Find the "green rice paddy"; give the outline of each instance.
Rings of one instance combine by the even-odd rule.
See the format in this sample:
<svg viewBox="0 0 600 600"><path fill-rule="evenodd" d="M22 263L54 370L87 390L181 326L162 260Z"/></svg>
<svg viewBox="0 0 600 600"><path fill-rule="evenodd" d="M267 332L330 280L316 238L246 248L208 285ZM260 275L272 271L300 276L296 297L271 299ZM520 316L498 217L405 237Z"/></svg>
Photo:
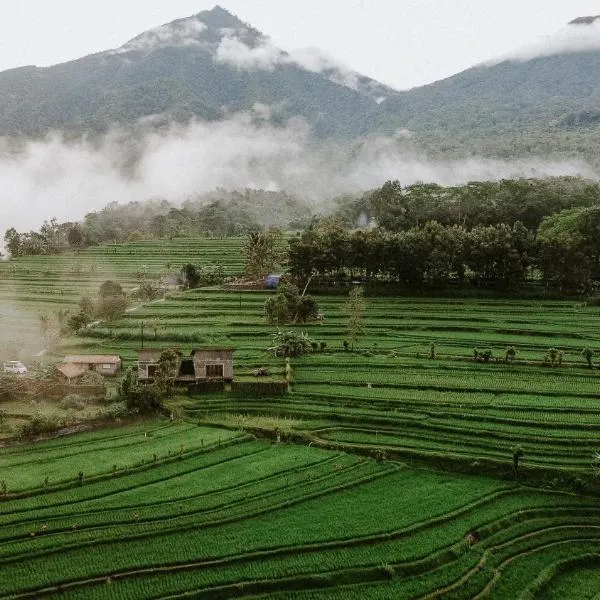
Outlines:
<svg viewBox="0 0 600 600"><path fill-rule="evenodd" d="M600 359L600 308L573 301L545 301L366 297L363 335L353 353L343 349L347 334L344 295L317 297L325 320L295 327L326 343L326 349L292 361L294 382L290 393L282 397L240 398L226 393L176 397L172 402L181 412L182 422L145 422L0 450L0 478L6 486L0 500L0 598L275 598L279 599L440 598L595 598L600 568L600 507L593 463L600 448L600 371L586 367L581 348L590 347ZM244 292L209 288L169 294L165 300L136 307L114 323L96 323L81 337L62 340L53 351L55 358L71 352L118 353L132 366L139 347L176 347L186 352L203 345L235 347L235 373L248 378L256 367L267 366L275 376L283 374L283 361L266 352L276 327L266 323L262 309L270 291ZM49 306L74 306L83 290L95 290L104 279L116 278L127 288L135 287L140 268L151 274L174 272L186 262L220 263L232 274L242 270L241 240L175 240L98 248L70 256L25 258L0 265L0 300L12 311L11 328L36 331L38 312ZM543 364L550 347L562 351L561 366ZM491 362L474 362L473 348L493 350ZM513 466L514 448L524 451L517 472ZM505 362L506 347L516 347L516 360ZM282 443L275 443L273 429L282 431ZM429 356L431 342L435 343L435 359Z"/></svg>

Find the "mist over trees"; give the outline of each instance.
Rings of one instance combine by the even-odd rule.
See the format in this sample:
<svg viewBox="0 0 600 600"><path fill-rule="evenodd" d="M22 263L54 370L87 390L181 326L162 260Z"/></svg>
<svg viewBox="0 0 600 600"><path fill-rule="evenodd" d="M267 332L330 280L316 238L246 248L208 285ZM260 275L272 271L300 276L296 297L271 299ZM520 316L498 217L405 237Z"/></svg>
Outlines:
<svg viewBox="0 0 600 600"><path fill-rule="evenodd" d="M475 182L446 187L426 182L405 186L394 180L361 195L347 195L331 200L329 216L317 215L311 206L285 193L260 190L229 192L222 190L190 199L178 208L161 199L125 204L111 203L102 210L87 215L82 223L59 223L54 219L45 222L38 232L20 233L10 227L3 238L12 257L36 254L54 254L98 244L195 235L213 236L246 235L248 240L256 240L253 257L246 262L257 269L256 277L273 268L267 249L282 245L257 243L271 239L266 232L274 228L304 231L290 241L287 256L283 257L292 276L299 282L312 277L334 284L358 279L391 282L413 288L460 284L508 290L533 281L562 292L577 293L593 291L600 283L600 183L576 177Z"/></svg>
<svg viewBox="0 0 600 600"><path fill-rule="evenodd" d="M314 211L308 204L283 192L250 189L241 191L218 190L210 193L199 195L184 202L179 208L164 200L153 200L123 204L112 202L100 211L88 213L82 223L58 223L56 219L44 222L40 230L20 233L13 226L5 232L4 239L8 252L14 257L30 255L49 255L101 244L180 236L200 235L220 237L238 235L273 227L288 229L301 229L309 223Z"/></svg>

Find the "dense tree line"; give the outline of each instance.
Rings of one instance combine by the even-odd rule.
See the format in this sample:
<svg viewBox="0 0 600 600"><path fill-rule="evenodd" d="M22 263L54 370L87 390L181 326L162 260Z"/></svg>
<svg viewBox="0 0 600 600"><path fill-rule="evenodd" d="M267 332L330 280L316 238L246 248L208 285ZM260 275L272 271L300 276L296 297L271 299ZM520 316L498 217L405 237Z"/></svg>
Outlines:
<svg viewBox="0 0 600 600"><path fill-rule="evenodd" d="M536 243L532 235L522 224L491 226L478 226L470 230L458 225L445 226L435 222L429 222L422 226L395 233L378 230L365 231L361 230L351 231L332 224L309 229L290 241L288 260L292 276L299 280L315 277L334 283L345 282L355 279L397 282L415 287L442 284L452 281L470 281L479 285L511 287L526 279L534 263Z"/></svg>
<svg viewBox="0 0 600 600"><path fill-rule="evenodd" d="M398 181L388 181L383 186L358 197L345 197L337 199L337 209L333 216L347 226L352 226L358 222L361 216L374 219L378 226L388 231L394 232L422 226L429 221L435 221L443 225L458 225L469 228L479 225L492 225L521 223L530 230L536 230L544 218L568 208L587 207L600 204L600 183L576 177L554 177L543 179L506 179L498 181L479 181L457 186L444 187L433 183L420 183L403 187Z"/></svg>
<svg viewBox="0 0 600 600"><path fill-rule="evenodd" d="M462 186L444 187L434 184L419 184L405 187L391 181L361 197L344 197L337 200L338 207L332 218L316 222L290 242L288 261L292 275L301 281L314 276L332 283L357 279L397 282L410 287L438 286L458 282L508 290L528 280L535 280L565 292L586 292L596 288L600 282L600 184L578 178L562 177L543 180L530 179L493 182L475 182ZM355 228L356 224L364 225L374 219L377 227Z"/></svg>
<svg viewBox="0 0 600 600"><path fill-rule="evenodd" d="M399 232L389 232L381 229L365 230L349 230L330 222L311 227L290 241L288 260L291 274L300 281L315 277L333 283L346 282L356 278L400 283L410 287L438 286L454 282L468 283L484 287L510 289L529 280L542 281L549 287L568 292L587 292L595 289L600 281L600 206L564 210L543 219L537 231L526 228L522 223L474 226L470 229L460 225L443 225L434 221Z"/></svg>

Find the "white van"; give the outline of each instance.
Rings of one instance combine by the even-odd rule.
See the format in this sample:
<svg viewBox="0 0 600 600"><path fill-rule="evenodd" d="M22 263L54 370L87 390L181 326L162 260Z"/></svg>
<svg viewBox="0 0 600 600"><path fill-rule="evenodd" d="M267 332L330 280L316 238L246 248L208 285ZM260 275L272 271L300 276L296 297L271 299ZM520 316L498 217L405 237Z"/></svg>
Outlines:
<svg viewBox="0 0 600 600"><path fill-rule="evenodd" d="M27 370L26 366L20 361L8 361L3 363L3 369L4 373L21 374L26 374Z"/></svg>

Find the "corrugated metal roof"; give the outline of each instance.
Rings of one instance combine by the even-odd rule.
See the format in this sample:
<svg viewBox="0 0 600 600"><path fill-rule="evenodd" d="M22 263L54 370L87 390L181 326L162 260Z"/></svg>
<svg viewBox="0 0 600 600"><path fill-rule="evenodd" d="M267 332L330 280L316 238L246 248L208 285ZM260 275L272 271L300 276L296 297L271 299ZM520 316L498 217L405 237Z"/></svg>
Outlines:
<svg viewBox="0 0 600 600"><path fill-rule="evenodd" d="M102 364L104 363L117 364L121 362L121 357L118 355L71 355L65 357L64 361L65 363L86 364Z"/></svg>

